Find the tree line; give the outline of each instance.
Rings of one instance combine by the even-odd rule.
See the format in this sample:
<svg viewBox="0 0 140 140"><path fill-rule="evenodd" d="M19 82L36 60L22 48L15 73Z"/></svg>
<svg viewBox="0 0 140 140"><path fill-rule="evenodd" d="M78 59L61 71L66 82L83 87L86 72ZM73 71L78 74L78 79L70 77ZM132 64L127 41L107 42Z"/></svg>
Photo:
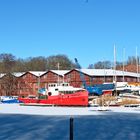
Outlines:
<svg viewBox="0 0 140 140"><path fill-rule="evenodd" d="M58 62L59 64L59 69L64 70L69 70L75 68L75 64L65 55L54 55L47 57L40 56L38 57L29 57L25 59L21 59L21 58L16 59L16 57L14 55L10 54L2 53L4 54L0 54L0 72L3 73L14 72L18 72L35 71L42 71L53 70L57 70L58 68Z"/></svg>
<svg viewBox="0 0 140 140"><path fill-rule="evenodd" d="M74 68L81 68L81 66L76 64L71 60L67 57L69 56L58 54L60 55L54 55L47 57L40 56L38 57L31 57L24 59L19 58L17 59L14 55L5 53L1 53L3 54L0 54L0 74L4 73L5 74L3 78L0 78L0 85L1 89L3 89L1 93L0 94L8 96L16 94L15 93L15 91L18 83L17 78L12 75L11 73L13 72L17 72L36 71L42 71L53 70L57 70L58 68L58 62L59 64L59 69L62 70L70 70ZM112 62L110 61L100 61L94 64L91 64L87 67L90 69L108 69L112 68ZM133 57L128 57L128 59L125 63L126 65L133 64L139 64L139 58L136 59L136 58L132 56ZM117 62L116 65L116 67L122 67L123 63L121 62Z"/></svg>
<svg viewBox="0 0 140 140"><path fill-rule="evenodd" d="M91 64L87 67L90 69L112 69L114 65L114 62L108 61L99 61L93 64ZM140 59L138 56L137 58L133 56L129 56L127 60L124 62L116 62L116 67L117 69L121 69L123 66L124 65L139 65L139 61Z"/></svg>
<svg viewBox="0 0 140 140"><path fill-rule="evenodd" d="M68 58L69 57L63 54L54 55L47 57L40 56L38 57L29 57L25 59L18 58L18 60L14 55L6 53L2 53L1 55L0 53L0 73L18 72L35 71L42 71L53 70L57 70L58 68L58 62L59 64L59 69L62 70L70 70L74 68L78 68L74 62ZM99 61L93 64L89 64L88 69L109 69L113 68L113 64L114 65L111 61ZM132 56L130 58L130 55L125 63L125 65L130 65L135 64L133 65L139 64L139 56L136 60L136 57ZM118 68L123 66L123 62L116 62L116 67L118 67Z"/></svg>
<svg viewBox="0 0 140 140"><path fill-rule="evenodd" d="M59 69L64 70L69 70L75 68L75 64L65 55L55 55L47 57L40 56L38 57L31 57L24 59L18 58L17 60L15 56L11 54L3 53L4 54L0 54L0 74L4 74L5 75L1 78L0 79L0 87L2 90L1 89L0 95L11 96L11 95L15 95L17 89L18 83L18 81L16 77L11 74L14 72L19 72L36 71L42 71L53 70L57 70L58 68L58 62L59 64Z"/></svg>

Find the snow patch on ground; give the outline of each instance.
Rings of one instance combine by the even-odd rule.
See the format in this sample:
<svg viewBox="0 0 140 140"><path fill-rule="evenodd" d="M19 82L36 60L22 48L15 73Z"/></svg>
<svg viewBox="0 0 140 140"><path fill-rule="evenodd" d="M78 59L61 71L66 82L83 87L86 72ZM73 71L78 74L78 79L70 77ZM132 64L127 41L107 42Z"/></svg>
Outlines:
<svg viewBox="0 0 140 140"><path fill-rule="evenodd" d="M37 115L69 115L98 115L107 114L108 112L125 113L140 113L140 108L130 107L109 107L108 110L110 111L98 111L101 109L98 107L53 107L47 106L49 107L33 106L22 106L18 104L0 104L0 113L9 114L20 114Z"/></svg>

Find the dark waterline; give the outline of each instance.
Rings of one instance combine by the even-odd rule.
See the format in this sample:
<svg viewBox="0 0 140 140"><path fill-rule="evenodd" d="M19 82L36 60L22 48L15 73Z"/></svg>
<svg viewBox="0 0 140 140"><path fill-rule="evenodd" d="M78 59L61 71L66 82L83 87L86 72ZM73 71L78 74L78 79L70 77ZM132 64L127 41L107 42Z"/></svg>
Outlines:
<svg viewBox="0 0 140 140"><path fill-rule="evenodd" d="M69 140L69 120L71 116L45 116L23 115L10 115L0 114L0 140ZM115 113L114 113L109 113L108 115L104 115L84 116L73 116L74 120L74 140L136 140L140 139L140 132L139 134L140 126L140 115L138 114Z"/></svg>

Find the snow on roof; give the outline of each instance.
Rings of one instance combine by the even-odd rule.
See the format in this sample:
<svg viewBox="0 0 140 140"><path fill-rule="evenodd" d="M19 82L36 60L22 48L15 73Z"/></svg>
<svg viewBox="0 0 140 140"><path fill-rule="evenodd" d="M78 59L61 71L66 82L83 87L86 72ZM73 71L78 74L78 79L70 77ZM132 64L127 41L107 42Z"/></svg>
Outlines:
<svg viewBox="0 0 140 140"><path fill-rule="evenodd" d="M131 72L128 72L124 71L124 72L119 70L107 69L81 69L81 73L82 72L88 75L93 76L115 76L113 75L120 76L124 76L122 75L127 76L138 77L139 76L140 78L140 74L135 73ZM78 71L80 70L78 69L77 69Z"/></svg>
<svg viewBox="0 0 140 140"><path fill-rule="evenodd" d="M105 76L110 76L114 75L114 73L115 71L111 69L81 69L81 72L82 72L88 75L93 76L102 76L107 75ZM76 70L80 71L79 69ZM118 74L118 72L115 73Z"/></svg>
<svg viewBox="0 0 140 140"><path fill-rule="evenodd" d="M75 70L80 71L81 71L81 72L90 76L115 76L113 75L120 76L124 76L122 75L127 76L136 77L140 77L140 74L135 73L131 72L123 71L125 72L118 70L114 71L113 69L79 69L81 70L77 69ZM52 71L52 72L57 74L63 76L71 70L49 70ZM48 71L30 71L28 72L38 77L39 76L41 76L47 72ZM19 77L25 74L27 72L14 72L13 75L17 77ZM0 74L0 78L1 78L6 74L1 73L3 74Z"/></svg>
<svg viewBox="0 0 140 140"><path fill-rule="evenodd" d="M125 76L129 76L136 77L140 77L140 74L138 73L129 72L125 72Z"/></svg>
<svg viewBox="0 0 140 140"><path fill-rule="evenodd" d="M46 73L46 71L30 71L28 72L38 77L39 76L40 76Z"/></svg>
<svg viewBox="0 0 140 140"><path fill-rule="evenodd" d="M54 73L55 73L59 75L63 76L68 72L70 71L68 70L49 70L52 71Z"/></svg>
<svg viewBox="0 0 140 140"><path fill-rule="evenodd" d="M0 78L1 78L7 74L2 73L1 75L0 73Z"/></svg>
<svg viewBox="0 0 140 140"><path fill-rule="evenodd" d="M14 76L19 77L25 74L25 72L16 72L12 73Z"/></svg>

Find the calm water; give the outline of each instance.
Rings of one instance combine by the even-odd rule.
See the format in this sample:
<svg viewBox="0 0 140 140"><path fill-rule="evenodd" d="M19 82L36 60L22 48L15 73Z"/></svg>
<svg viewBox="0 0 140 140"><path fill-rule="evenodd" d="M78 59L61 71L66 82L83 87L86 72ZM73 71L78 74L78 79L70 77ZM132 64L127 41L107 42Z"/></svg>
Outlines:
<svg viewBox="0 0 140 140"><path fill-rule="evenodd" d="M0 140L69 140L69 120L70 116L42 116L20 115L8 115L0 114ZM74 140L127 140L139 140L140 138L140 115L136 114L129 114L109 113L108 115L88 116L73 116L74 120Z"/></svg>

